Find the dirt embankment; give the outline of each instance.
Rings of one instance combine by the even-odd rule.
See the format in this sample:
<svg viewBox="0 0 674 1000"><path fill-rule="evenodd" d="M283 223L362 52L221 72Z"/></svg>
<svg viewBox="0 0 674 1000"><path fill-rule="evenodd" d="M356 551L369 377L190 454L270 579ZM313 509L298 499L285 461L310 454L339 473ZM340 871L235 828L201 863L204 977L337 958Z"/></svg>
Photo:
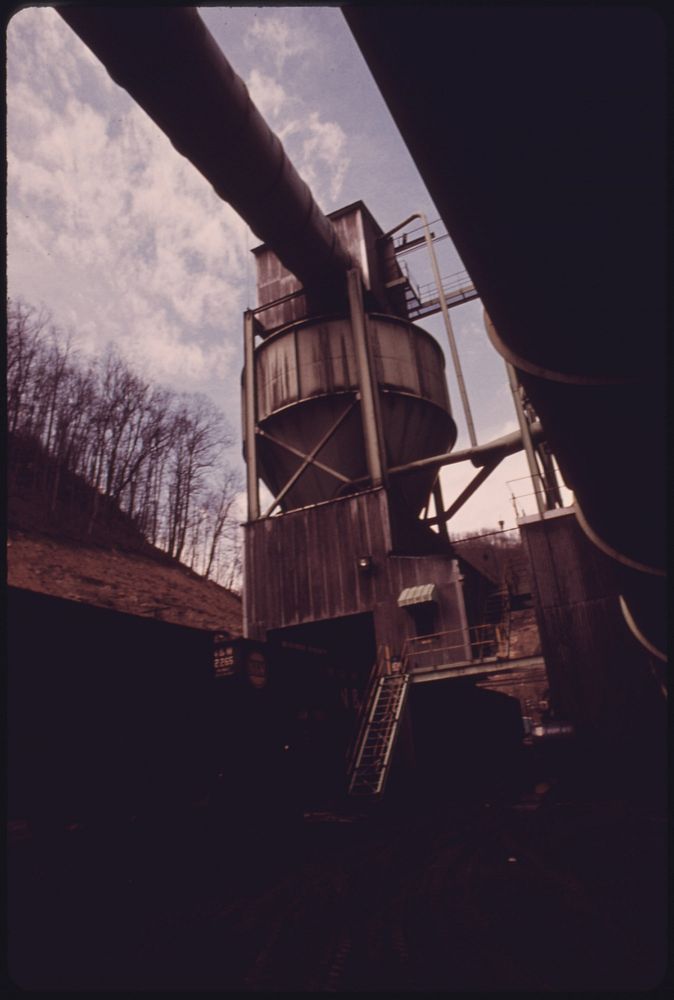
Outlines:
<svg viewBox="0 0 674 1000"><path fill-rule="evenodd" d="M8 485L7 569L8 585L69 600L207 630L225 629L235 636L242 633L242 604L238 595L198 575L148 542L136 524L112 499L99 495L80 477L57 464L36 441L14 438L10 441L13 459Z"/></svg>
<svg viewBox="0 0 674 1000"><path fill-rule="evenodd" d="M86 545L10 528L8 532L8 584L12 586L121 611L203 629L226 629L236 635L241 634L242 620L241 600L236 595L214 583L199 577L177 564L169 565L140 554Z"/></svg>

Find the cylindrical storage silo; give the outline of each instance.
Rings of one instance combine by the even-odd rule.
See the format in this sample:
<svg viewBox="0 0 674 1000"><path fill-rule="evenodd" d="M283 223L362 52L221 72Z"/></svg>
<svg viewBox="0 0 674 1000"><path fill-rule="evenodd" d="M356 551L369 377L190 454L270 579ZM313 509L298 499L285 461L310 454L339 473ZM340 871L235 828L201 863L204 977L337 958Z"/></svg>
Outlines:
<svg viewBox="0 0 674 1000"><path fill-rule="evenodd" d="M341 416L341 423L315 456L317 463L306 469L284 496L281 505L284 510L311 505L351 493L367 485L367 469L359 404L356 400L359 383L349 318L340 317L314 318L282 328L258 346L255 353L255 376L257 397L258 451L261 476L275 497L303 463L302 455L310 454ZM438 344L424 329L397 317L369 314L368 321L374 377L377 381L387 467L393 467L450 450L456 438L456 427L452 418L444 372L444 357ZM431 467L396 476L392 485L415 516L426 502L438 469Z"/></svg>

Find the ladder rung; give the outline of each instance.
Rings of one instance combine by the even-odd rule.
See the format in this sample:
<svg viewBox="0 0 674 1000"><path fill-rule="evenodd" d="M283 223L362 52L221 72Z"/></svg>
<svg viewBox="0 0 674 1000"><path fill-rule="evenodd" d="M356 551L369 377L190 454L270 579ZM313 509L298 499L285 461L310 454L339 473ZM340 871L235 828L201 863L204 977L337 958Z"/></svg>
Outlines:
<svg viewBox="0 0 674 1000"><path fill-rule="evenodd" d="M368 701L371 705L369 718L360 736L359 747L352 769L349 787L350 794L359 795L377 795L382 792L391 761L391 754L401 716L402 707L409 680L406 674L387 674L376 679L376 686Z"/></svg>

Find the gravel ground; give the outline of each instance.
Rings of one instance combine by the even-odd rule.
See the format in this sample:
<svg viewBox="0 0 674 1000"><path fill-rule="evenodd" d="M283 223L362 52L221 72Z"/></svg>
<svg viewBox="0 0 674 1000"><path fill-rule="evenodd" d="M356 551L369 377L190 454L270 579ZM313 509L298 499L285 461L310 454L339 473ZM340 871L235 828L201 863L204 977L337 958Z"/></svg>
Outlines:
<svg viewBox="0 0 674 1000"><path fill-rule="evenodd" d="M408 796L366 816L327 813L308 816L281 832L271 816L267 826L231 835L231 822L204 811L149 827L127 824L98 833L77 828L46 836L15 829L9 844L9 971L21 988L70 990L207 990L255 992L648 991L665 977L666 875L666 822L656 809L607 800L581 801L545 784L513 800L438 804L431 807Z"/></svg>

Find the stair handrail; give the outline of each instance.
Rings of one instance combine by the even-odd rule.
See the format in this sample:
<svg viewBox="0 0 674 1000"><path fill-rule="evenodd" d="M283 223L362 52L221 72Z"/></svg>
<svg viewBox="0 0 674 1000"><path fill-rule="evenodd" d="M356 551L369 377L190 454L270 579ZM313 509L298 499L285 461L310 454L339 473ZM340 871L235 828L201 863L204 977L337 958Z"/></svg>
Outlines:
<svg viewBox="0 0 674 1000"><path fill-rule="evenodd" d="M387 680L399 682L392 697L395 703L394 708L389 705L384 709L384 716L392 728L385 731L383 756L379 745L380 756L376 758L376 765L370 759L365 769L369 774L374 766L375 773L373 785L371 778L363 778L372 795L380 796L383 792L397 735L398 727L402 715L409 678L402 657L390 657L388 647L384 647L384 656L378 659L370 680L369 696L364 703L360 730L354 745L348 775L348 794L354 794L354 784L357 780L373 724Z"/></svg>
<svg viewBox="0 0 674 1000"><path fill-rule="evenodd" d="M352 742L347 757L347 778L351 775L368 722L372 705L375 697L379 678L385 674L391 672L391 659L389 645L383 644L378 648L376 657L370 671L363 701L361 705L359 723L355 737Z"/></svg>

